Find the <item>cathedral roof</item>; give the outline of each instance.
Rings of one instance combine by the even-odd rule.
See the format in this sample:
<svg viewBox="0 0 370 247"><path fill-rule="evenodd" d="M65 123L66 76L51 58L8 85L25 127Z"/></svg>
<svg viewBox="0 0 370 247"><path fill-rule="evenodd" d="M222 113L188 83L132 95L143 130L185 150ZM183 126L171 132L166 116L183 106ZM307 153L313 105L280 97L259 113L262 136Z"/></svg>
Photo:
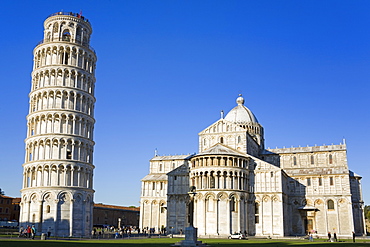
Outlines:
<svg viewBox="0 0 370 247"><path fill-rule="evenodd" d="M163 160L183 160L191 157L191 155L189 154L185 155L176 155L160 156L155 156L155 157L151 159L151 161L160 160L160 161Z"/></svg>
<svg viewBox="0 0 370 247"><path fill-rule="evenodd" d="M254 115L248 108L244 106L244 99L241 94L240 94L236 101L237 104L239 104L235 107L226 115L225 120L235 123L239 124L242 123L250 123L250 122L254 123L258 123L257 119Z"/></svg>
<svg viewBox="0 0 370 247"><path fill-rule="evenodd" d="M168 173L166 174L169 175L174 175L172 176L179 175L187 175L189 172L189 168L187 164L184 164L176 168Z"/></svg>
<svg viewBox="0 0 370 247"><path fill-rule="evenodd" d="M158 173L156 174L149 174L144 177L141 181L167 181L167 175L164 173Z"/></svg>
<svg viewBox="0 0 370 247"><path fill-rule="evenodd" d="M202 152L197 155L220 155L224 154L231 155L243 156L247 156L247 155L243 153L231 148L219 143Z"/></svg>

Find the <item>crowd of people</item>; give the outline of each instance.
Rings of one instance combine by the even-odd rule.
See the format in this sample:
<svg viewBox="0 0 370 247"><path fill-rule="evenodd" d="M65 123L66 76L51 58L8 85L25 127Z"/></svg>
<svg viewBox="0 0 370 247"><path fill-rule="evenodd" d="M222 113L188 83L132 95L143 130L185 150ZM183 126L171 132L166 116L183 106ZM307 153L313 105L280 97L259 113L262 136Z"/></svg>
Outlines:
<svg viewBox="0 0 370 247"><path fill-rule="evenodd" d="M21 226L19 229L19 236L17 237L21 237L34 239L37 231L36 230L35 226L34 225L30 226L28 225L25 227Z"/></svg>

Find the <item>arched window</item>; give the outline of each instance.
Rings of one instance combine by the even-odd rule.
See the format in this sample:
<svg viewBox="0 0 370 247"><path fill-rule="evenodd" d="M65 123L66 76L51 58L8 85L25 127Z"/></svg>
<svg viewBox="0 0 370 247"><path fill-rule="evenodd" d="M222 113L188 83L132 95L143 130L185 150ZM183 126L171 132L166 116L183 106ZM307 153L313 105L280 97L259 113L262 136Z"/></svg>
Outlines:
<svg viewBox="0 0 370 247"><path fill-rule="evenodd" d="M53 30L54 33L58 32L58 23L54 23Z"/></svg>
<svg viewBox="0 0 370 247"><path fill-rule="evenodd" d="M69 53L65 51L64 53L63 51L62 60L62 64L68 65L69 57Z"/></svg>
<svg viewBox="0 0 370 247"><path fill-rule="evenodd" d="M237 211L236 208L236 202L234 197L231 197L230 204L230 211Z"/></svg>
<svg viewBox="0 0 370 247"><path fill-rule="evenodd" d="M210 177L210 188L215 188L215 179L213 175L213 173Z"/></svg>
<svg viewBox="0 0 370 247"><path fill-rule="evenodd" d="M314 157L315 156L311 155L311 163L313 166L314 162Z"/></svg>
<svg viewBox="0 0 370 247"><path fill-rule="evenodd" d="M238 136L237 141L238 144L241 143L241 138L242 137Z"/></svg>
<svg viewBox="0 0 370 247"><path fill-rule="evenodd" d="M330 210L334 210L334 201L332 200L328 200L327 203L327 209Z"/></svg>
<svg viewBox="0 0 370 247"><path fill-rule="evenodd" d="M222 136L220 139L220 143L224 143L224 138Z"/></svg>
<svg viewBox="0 0 370 247"><path fill-rule="evenodd" d="M82 31L80 27L77 27L76 32L76 40L80 42L81 40L81 35Z"/></svg>
<svg viewBox="0 0 370 247"><path fill-rule="evenodd" d="M162 171L162 163L160 163L159 166L159 171Z"/></svg>
<svg viewBox="0 0 370 247"><path fill-rule="evenodd" d="M51 35L49 31L46 36L46 42L52 41L51 40Z"/></svg>
<svg viewBox="0 0 370 247"><path fill-rule="evenodd" d="M297 165L297 161L296 157L293 157L293 164L294 166Z"/></svg>
<svg viewBox="0 0 370 247"><path fill-rule="evenodd" d="M71 35L68 29L67 29L63 31L62 40L65 41L69 42L71 38Z"/></svg>

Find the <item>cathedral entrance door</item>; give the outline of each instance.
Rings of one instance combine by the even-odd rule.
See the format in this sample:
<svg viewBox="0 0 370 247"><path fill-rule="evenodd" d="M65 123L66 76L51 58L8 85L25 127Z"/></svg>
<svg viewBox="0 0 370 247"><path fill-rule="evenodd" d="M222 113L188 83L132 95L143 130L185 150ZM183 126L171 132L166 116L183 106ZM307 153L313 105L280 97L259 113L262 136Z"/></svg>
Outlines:
<svg viewBox="0 0 370 247"><path fill-rule="evenodd" d="M312 217L308 217L304 219L305 225L305 230L306 234L310 234L308 233L313 232L314 228L314 218Z"/></svg>

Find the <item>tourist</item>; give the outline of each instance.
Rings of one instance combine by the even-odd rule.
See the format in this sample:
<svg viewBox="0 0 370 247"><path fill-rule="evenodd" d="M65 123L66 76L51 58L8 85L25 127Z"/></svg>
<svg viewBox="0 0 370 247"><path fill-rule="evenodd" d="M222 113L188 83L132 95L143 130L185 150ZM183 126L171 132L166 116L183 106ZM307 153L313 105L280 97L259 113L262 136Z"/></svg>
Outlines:
<svg viewBox="0 0 370 247"><path fill-rule="evenodd" d="M17 237L22 237L24 229L22 225L19 230L19 236Z"/></svg>
<svg viewBox="0 0 370 247"><path fill-rule="evenodd" d="M36 234L36 229L34 225L33 224L31 230L32 238L33 240Z"/></svg>
<svg viewBox="0 0 370 247"><path fill-rule="evenodd" d="M331 239L331 234L332 233L328 232L328 242L329 242L333 241Z"/></svg>

